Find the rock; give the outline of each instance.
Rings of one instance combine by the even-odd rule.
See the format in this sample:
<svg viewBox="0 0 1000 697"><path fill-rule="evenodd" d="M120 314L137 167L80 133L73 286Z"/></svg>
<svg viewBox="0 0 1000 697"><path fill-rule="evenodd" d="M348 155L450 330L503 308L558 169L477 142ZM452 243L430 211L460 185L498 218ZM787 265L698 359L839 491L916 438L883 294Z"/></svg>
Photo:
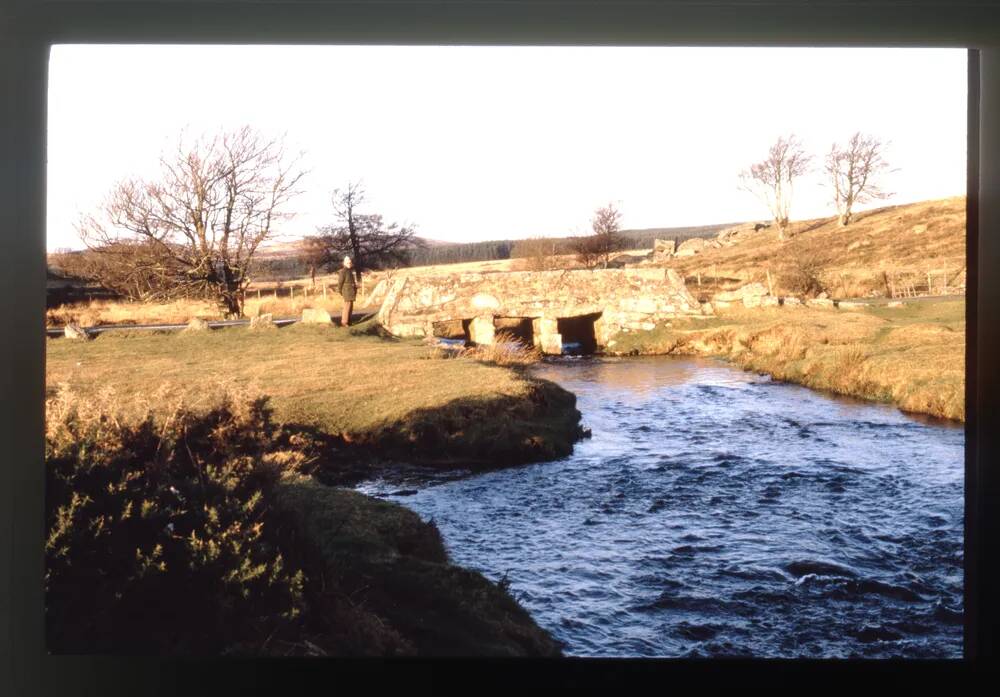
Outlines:
<svg viewBox="0 0 1000 697"><path fill-rule="evenodd" d="M185 333L190 332L206 331L210 329L210 327L207 321L201 318L195 317L190 320L184 330L181 330Z"/></svg>
<svg viewBox="0 0 1000 697"><path fill-rule="evenodd" d="M802 305L802 301L798 298L793 296L789 296L782 299L782 305L786 307L798 307Z"/></svg>
<svg viewBox="0 0 1000 697"><path fill-rule="evenodd" d="M760 305L764 307L775 307L779 306L780 302L778 297L773 296L764 296L760 298Z"/></svg>
<svg viewBox="0 0 1000 697"><path fill-rule="evenodd" d="M552 355L561 355L562 351L562 339L561 334L556 333L554 334L547 334L541 337L538 346L542 353Z"/></svg>
<svg viewBox="0 0 1000 697"><path fill-rule="evenodd" d="M900 301L890 301L886 306L886 307L891 308L899 308L903 307L904 303Z"/></svg>
<svg viewBox="0 0 1000 697"><path fill-rule="evenodd" d="M273 316L270 312L265 314L262 314L256 317L251 318L249 328L252 329L275 329L276 327L273 321Z"/></svg>
<svg viewBox="0 0 1000 697"><path fill-rule="evenodd" d="M496 309L500 307L500 301L493 295L486 293L478 293L472 297L471 302L472 306L477 309Z"/></svg>
<svg viewBox="0 0 1000 697"><path fill-rule="evenodd" d="M829 297L827 293L826 292L822 292L817 295L817 299L825 299Z"/></svg>
<svg viewBox="0 0 1000 697"><path fill-rule="evenodd" d="M495 337L495 330L494 319L491 314L486 316L478 316L472 319L468 327L469 338L474 344L489 345L494 343Z"/></svg>
<svg viewBox="0 0 1000 697"><path fill-rule="evenodd" d="M64 336L69 339L78 340L87 340L91 338L89 333L84 329L78 325L73 323L67 323L64 328Z"/></svg>
<svg viewBox="0 0 1000 697"><path fill-rule="evenodd" d="M703 250L707 243L706 239L695 237L684 241L677 248L674 256L688 256L696 254Z"/></svg>
<svg viewBox="0 0 1000 697"><path fill-rule="evenodd" d="M911 233L916 234L921 234L927 231L928 227L927 224L919 224L911 227Z"/></svg>
<svg viewBox="0 0 1000 697"><path fill-rule="evenodd" d="M806 305L810 307L823 308L832 308L834 305L834 301L828 298L822 298L818 297L806 301Z"/></svg>
<svg viewBox="0 0 1000 697"><path fill-rule="evenodd" d="M762 229L769 227L769 224L759 223L747 223L723 229L717 234L715 242L720 246L731 246L752 237L757 232Z"/></svg>
<svg viewBox="0 0 1000 697"><path fill-rule="evenodd" d="M761 305L761 301L763 296L757 295L745 295L742 299L743 305L748 308L757 307Z"/></svg>
<svg viewBox="0 0 1000 697"><path fill-rule="evenodd" d="M721 292L713 296L713 301L731 302L744 300L747 296L764 296L768 294L767 288L762 283L749 283L735 290Z"/></svg>
<svg viewBox="0 0 1000 697"><path fill-rule="evenodd" d="M701 308L702 314L707 315L711 315L714 310L712 303L708 302L701 303Z"/></svg>
<svg viewBox="0 0 1000 697"><path fill-rule="evenodd" d="M676 245L674 240L668 240L654 239L653 260L663 260L674 256L676 249Z"/></svg>
<svg viewBox="0 0 1000 697"><path fill-rule="evenodd" d="M322 308L304 308L300 320L303 324L332 324L332 319L328 311Z"/></svg>
<svg viewBox="0 0 1000 697"><path fill-rule="evenodd" d="M841 301L837 304L839 308L847 311L860 311L869 306L869 303L860 302L854 301Z"/></svg>

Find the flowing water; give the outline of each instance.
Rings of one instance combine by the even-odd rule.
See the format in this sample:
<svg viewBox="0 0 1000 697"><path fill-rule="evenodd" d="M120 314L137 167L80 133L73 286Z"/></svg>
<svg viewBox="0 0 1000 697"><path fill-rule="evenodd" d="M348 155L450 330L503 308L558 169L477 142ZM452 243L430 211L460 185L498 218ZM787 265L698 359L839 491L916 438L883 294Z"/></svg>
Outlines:
<svg viewBox="0 0 1000 697"><path fill-rule="evenodd" d="M659 357L632 359L558 359L539 366L535 372L572 390L593 437L577 444L572 455L562 460L476 475L418 473L363 484L358 489L403 503L439 526L453 561L497 580L506 575L512 592L539 623L564 643L567 656L960 657L962 653L963 516L964 431L960 426L914 419L889 406L840 399L744 372L712 360Z"/></svg>

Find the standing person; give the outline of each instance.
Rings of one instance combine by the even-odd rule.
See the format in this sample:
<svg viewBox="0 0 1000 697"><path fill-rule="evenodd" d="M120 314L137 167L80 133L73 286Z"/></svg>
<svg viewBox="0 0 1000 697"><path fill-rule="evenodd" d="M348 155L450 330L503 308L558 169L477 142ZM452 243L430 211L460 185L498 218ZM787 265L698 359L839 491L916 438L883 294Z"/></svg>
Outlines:
<svg viewBox="0 0 1000 697"><path fill-rule="evenodd" d="M346 328L349 324L354 302L356 298L357 286L355 274L352 261L349 256L345 256L343 260L343 266L338 273L338 292L343 296L342 326Z"/></svg>

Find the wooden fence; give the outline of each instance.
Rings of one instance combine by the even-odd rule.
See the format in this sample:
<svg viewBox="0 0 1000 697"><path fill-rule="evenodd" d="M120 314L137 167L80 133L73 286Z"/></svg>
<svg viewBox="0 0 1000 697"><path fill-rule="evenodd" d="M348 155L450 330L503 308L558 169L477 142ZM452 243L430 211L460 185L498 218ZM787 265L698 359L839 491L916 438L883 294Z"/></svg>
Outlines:
<svg viewBox="0 0 1000 697"><path fill-rule="evenodd" d="M965 293L965 266L956 269L898 270L883 272L883 278L888 296L894 298L941 295L961 294Z"/></svg>
<svg viewBox="0 0 1000 697"><path fill-rule="evenodd" d="M338 293L334 287L326 283L317 283L314 287L310 282L289 284L280 282L271 286L251 288L246 291L246 299L256 299L261 300L271 298L277 299L281 297L289 298L293 300L297 297L304 299L317 298L327 299L337 297ZM362 276L358 289L358 305L365 295L366 279Z"/></svg>

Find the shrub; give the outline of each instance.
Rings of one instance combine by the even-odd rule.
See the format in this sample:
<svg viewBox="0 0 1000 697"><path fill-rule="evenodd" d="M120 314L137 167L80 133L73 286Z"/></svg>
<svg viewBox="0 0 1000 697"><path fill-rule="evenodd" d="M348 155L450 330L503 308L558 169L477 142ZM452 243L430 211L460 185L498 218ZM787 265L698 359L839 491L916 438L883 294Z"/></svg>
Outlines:
<svg viewBox="0 0 1000 697"><path fill-rule="evenodd" d="M138 403L127 410L109 390L87 403L64 389L47 402L46 455L46 624L49 650L61 653L154 653L187 654L258 651L271 635L293 629L303 605L304 572L287 566L281 550L282 523L270 505L283 469L294 465L269 453L276 437L266 399L227 395L206 412L196 413L177 404L168 418L154 418L148 405Z"/></svg>
<svg viewBox="0 0 1000 697"><path fill-rule="evenodd" d="M821 255L802 252L790 258L786 263L781 278L781 284L794 294L809 297L814 297L828 290L822 279L822 274L828 263L827 259Z"/></svg>

